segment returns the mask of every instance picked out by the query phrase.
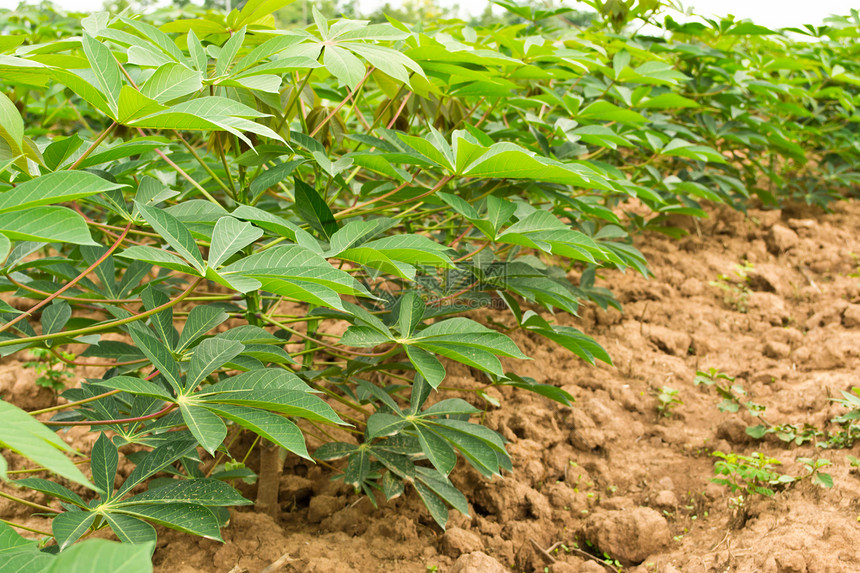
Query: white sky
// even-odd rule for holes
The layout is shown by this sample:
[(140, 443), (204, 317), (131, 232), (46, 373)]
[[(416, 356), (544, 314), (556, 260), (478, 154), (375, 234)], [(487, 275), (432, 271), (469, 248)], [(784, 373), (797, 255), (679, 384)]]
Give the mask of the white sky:
[[(805, 23), (820, 24), (824, 18), (832, 14), (847, 15), (851, 8), (860, 9), (860, 0), (682, 0), (684, 7), (692, 6), (697, 13), (709, 16), (733, 14), (739, 18), (749, 18), (759, 24), (771, 27), (797, 26)], [(488, 0), (438, 0), (441, 5), (452, 7), (459, 7), (462, 15), (481, 13), (486, 5)], [(56, 4), (65, 9), (79, 11), (92, 11), (101, 9), (103, 0), (53, 0)], [(360, 7), (364, 10), (371, 10), (385, 3), (386, 0), (359, 0)], [(20, 0), (0, 0), (0, 8), (14, 8)], [(575, 7), (578, 3), (574, 0), (565, 0), (566, 4)], [(398, 0), (388, 0), (393, 5), (399, 4)]]

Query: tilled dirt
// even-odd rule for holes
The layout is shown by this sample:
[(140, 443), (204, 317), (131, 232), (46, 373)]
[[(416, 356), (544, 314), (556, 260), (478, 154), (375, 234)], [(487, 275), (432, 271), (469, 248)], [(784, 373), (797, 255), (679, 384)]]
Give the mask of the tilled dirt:
[[(770, 424), (808, 424), (833, 430), (828, 420), (846, 411), (832, 400), (860, 382), (860, 203), (839, 203), (829, 215), (802, 207), (743, 213), (720, 209), (703, 221), (677, 220), (691, 233), (680, 241), (649, 233), (636, 239), (654, 275), (650, 280), (630, 272), (603, 271), (598, 284), (614, 291), (625, 312), (583, 306), (580, 317), (557, 315), (558, 322), (577, 327), (596, 338), (613, 356), (614, 366), (589, 366), (562, 348), (530, 335), (514, 334), (514, 339), (532, 360), (505, 364), (522, 375), (565, 389), (577, 399), (572, 408), (520, 390), (491, 389), (502, 405), (497, 409), (468, 392), (463, 396), (486, 411), (486, 423), (508, 439), (515, 472), (487, 481), (461, 461), (451, 476), (470, 501), (470, 518), (454, 512), (446, 533), (436, 526), (414, 492), (377, 508), (332, 478), (333, 470), (288, 456), (281, 484), (278, 519), (248, 510), (234, 511), (221, 543), (161, 530), (155, 558), (156, 570), (164, 573), (285, 571), (298, 573), (395, 572), (493, 573), (503, 571), (564, 573), (614, 571), (677, 573), (846, 573), (860, 571), (860, 482), (845, 456), (860, 456), (857, 449), (825, 449), (787, 444), (774, 437), (754, 441), (744, 429), (759, 422), (745, 412), (720, 412), (715, 388), (693, 383), (696, 371), (717, 368), (743, 385), (752, 400), (766, 407), (765, 417)], [(797, 458), (827, 458), (835, 486), (826, 490), (805, 479), (781, 489), (774, 496), (746, 499), (744, 513), (733, 506), (728, 488), (712, 483), (715, 450), (749, 455), (756, 451), (784, 462), (777, 471), (799, 477), (807, 472)], [(18, 362), (6, 359), (0, 366), (0, 394), (27, 408), (45, 406), (51, 393), (37, 393)], [(477, 389), (485, 382), (463, 365), (449, 364), (446, 385)], [(49, 524), (0, 499), (0, 515), (46, 529)], [(656, 392), (664, 386), (678, 391), (679, 404), (667, 416), (658, 414)], [(81, 450), (89, 450), (93, 436), (73, 431), (66, 436)], [(736, 271), (746, 275), (740, 287), (716, 286), (720, 274), (737, 279)], [(255, 486), (242, 486), (242, 492), (253, 499)], [(498, 312), (495, 321), (509, 323), (510, 319)], [(600, 564), (593, 555), (615, 562)]]

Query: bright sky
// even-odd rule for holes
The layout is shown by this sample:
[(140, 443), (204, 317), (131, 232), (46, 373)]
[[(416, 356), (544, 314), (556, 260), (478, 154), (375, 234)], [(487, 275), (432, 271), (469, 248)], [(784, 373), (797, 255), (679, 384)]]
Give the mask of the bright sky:
[[(759, 24), (771, 27), (797, 26), (805, 23), (820, 24), (824, 18), (832, 14), (847, 15), (851, 8), (860, 9), (860, 0), (681, 0), (685, 7), (693, 7), (696, 12), (707, 16), (733, 14), (739, 18), (749, 18)], [(438, 0), (441, 5), (460, 8), (461, 15), (478, 14), (484, 10), (488, 0)], [(65, 9), (79, 11), (92, 11), (101, 9), (103, 0), (53, 0), (56, 4)], [(372, 10), (386, 2), (386, 0), (359, 0), (359, 6), (364, 10)], [(20, 0), (0, 0), (0, 8), (14, 8)], [(576, 6), (576, 0), (564, 0), (567, 5)], [(391, 5), (398, 5), (399, 0), (387, 0)]]

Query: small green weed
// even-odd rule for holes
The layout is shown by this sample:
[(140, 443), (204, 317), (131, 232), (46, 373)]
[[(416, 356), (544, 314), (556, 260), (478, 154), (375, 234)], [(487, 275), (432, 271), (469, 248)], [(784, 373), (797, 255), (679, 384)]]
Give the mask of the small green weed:
[(750, 281), (749, 274), (754, 268), (753, 264), (745, 260), (743, 264), (736, 264), (733, 275), (719, 274), (717, 280), (709, 282), (709, 285), (719, 288), (723, 293), (723, 297), (725, 304), (737, 311), (743, 313), (747, 313), (749, 309), (748, 304), (751, 291), (749, 285)]
[[(28, 361), (23, 364), (24, 367), (34, 369), (36, 373), (37, 377), (35, 381), (38, 386), (48, 388), (55, 393), (65, 390), (66, 386), (66, 380), (71, 379), (74, 375), (73, 371), (68, 370), (65, 364), (49, 350), (44, 348), (32, 348), (29, 353), (36, 359), (33, 361)], [(70, 361), (76, 357), (72, 354), (63, 352), (62, 357)]]
[(653, 390), (654, 395), (656, 396), (658, 401), (657, 408), (658, 416), (669, 418), (673, 416), (675, 408), (680, 405), (683, 405), (683, 401), (678, 396), (679, 392), (678, 390), (665, 386), (658, 390)]

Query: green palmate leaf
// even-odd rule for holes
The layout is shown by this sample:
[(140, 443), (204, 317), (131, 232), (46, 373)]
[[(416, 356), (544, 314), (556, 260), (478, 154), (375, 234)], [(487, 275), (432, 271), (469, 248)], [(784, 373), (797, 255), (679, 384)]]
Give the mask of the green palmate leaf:
[(245, 349), (245, 345), (237, 341), (220, 338), (208, 338), (195, 347), (188, 370), (185, 387), (187, 393), (194, 389), (210, 374), (240, 354)]
[(417, 424), (412, 424), (418, 437), (421, 450), (433, 466), (446, 477), (451, 472), (456, 464), (457, 458), (455, 451), (447, 441), (426, 426)]
[(16, 533), (14, 529), (5, 523), (0, 523), (0, 555), (3, 558), (8, 558), (9, 554), (15, 552), (38, 548), (38, 541), (27, 539)]
[(213, 396), (220, 393), (237, 392), (245, 392), (257, 390), (270, 390), (289, 391), (310, 392), (310, 387), (293, 373), (283, 369), (267, 368), (232, 376), (206, 388), (206, 392), (200, 395)]
[(381, 344), (394, 341), (389, 334), (384, 334), (370, 327), (353, 325), (348, 327), (341, 339), (341, 345), (363, 348), (371, 348)]
[(366, 69), (362, 61), (349, 51), (334, 45), (326, 45), (323, 55), (323, 64), (326, 70), (351, 89), (355, 89), (364, 76)]
[(169, 528), (214, 540), (223, 541), (220, 534), (220, 523), (215, 514), (205, 506), (187, 503), (169, 503), (163, 504), (159, 503), (150, 505), (143, 505), (123, 506), (114, 508), (113, 512), (147, 520)]
[(222, 481), (210, 478), (187, 480), (176, 480), (172, 483), (155, 488), (122, 501), (115, 506), (124, 506), (144, 504), (150, 504), (154, 502), (169, 503), (193, 503), (206, 506), (224, 506), (247, 505), (253, 502), (244, 498), (239, 492)]
[(440, 474), (432, 469), (418, 466), (416, 469), (418, 481), (428, 487), (445, 501), (465, 516), (469, 516), (469, 505), (464, 495), (454, 487), (448, 478)]
[[(389, 259), (412, 265), (436, 265), (447, 268), (455, 266), (447, 254), (449, 248), (439, 244), (428, 238), (421, 235), (406, 234), (402, 235), (385, 237), (364, 243), (359, 249), (371, 249), (380, 253)], [(356, 249), (346, 249), (337, 257), (349, 260), (355, 253), (362, 252)]]
[(528, 359), (508, 337), (466, 318), (452, 318), (434, 324), (404, 342), (430, 352), (442, 355), (490, 373), (501, 375), (503, 372), (497, 355), (524, 359)]
[(331, 210), (324, 200), (314, 188), (295, 178), (296, 211), (298, 215), (314, 229), (328, 239), (337, 231), (338, 227)]
[(101, 539), (88, 539), (64, 551), (54, 558), (46, 568), (42, 569), (40, 573), (91, 573), (95, 571), (123, 571), (123, 573), (152, 573), (151, 555), (155, 547), (153, 542), (144, 544), (131, 548), (126, 545)]
[(429, 488), (422, 483), (415, 481), (413, 485), (436, 523), (443, 529), (448, 520), (448, 510), (443, 501)]
[(107, 102), (115, 117), (118, 112), (118, 101), (122, 85), (122, 75), (119, 67), (113, 55), (106, 46), (84, 32), (82, 42), (84, 52), (90, 64)]
[(208, 259), (208, 265), (213, 268), (217, 268), (231, 256), (258, 239), (262, 236), (263, 231), (246, 222), (241, 222), (232, 217), (222, 217), (216, 223), (213, 233)]
[(125, 186), (107, 180), (92, 173), (81, 171), (63, 171), (42, 176), (20, 184), (12, 190), (8, 190), (0, 194), (0, 213), (4, 213), (29, 209), (33, 207), (65, 202), (93, 195), (110, 190), (120, 188)]
[(46, 427), (34, 419), (24, 411), (4, 401), (0, 401), (0, 417), (4, 422), (0, 427), (0, 445), (28, 458), (60, 476), (92, 489), (96, 489), (74, 464), (63, 455), (61, 451), (70, 451), (70, 447)]
[(266, 115), (234, 100), (217, 96), (207, 96), (192, 99), (188, 101), (176, 104), (165, 110), (134, 120), (129, 124), (137, 127), (159, 129), (177, 129), (211, 131), (226, 131), (238, 137), (251, 147), (253, 142), (247, 137), (245, 131), (283, 142), (282, 138), (269, 128), (252, 120)]
[(98, 380), (97, 385), (107, 388), (121, 390), (135, 395), (148, 396), (168, 401), (173, 401), (174, 397), (162, 386), (154, 382), (126, 376), (116, 376), (105, 380)]
[[(118, 112), (117, 123), (125, 124), (136, 118), (143, 117), (167, 109), (155, 99), (148, 97), (137, 90), (128, 86), (124, 85), (121, 90), (118, 100)], [(85, 159), (84, 163), (88, 163)]]
[(530, 378), (521, 377), (513, 373), (508, 372), (506, 376), (509, 380), (501, 382), (502, 384), (512, 386), (526, 390), (531, 391), (570, 407), (575, 400), (572, 395), (563, 389), (545, 384), (539, 384)]
[[(166, 308), (152, 315), (150, 319), (152, 327), (162, 342), (166, 345), (168, 349), (172, 349), (174, 345), (175, 331), (173, 325), (173, 308)], [(145, 288), (141, 294), (142, 301), (147, 311), (153, 311), (166, 305), (170, 300), (167, 294), (151, 284)]]
[(140, 87), (140, 92), (146, 97), (161, 103), (166, 103), (170, 101), (197, 91), (202, 88), (202, 74), (198, 71), (191, 70), (185, 66), (177, 63), (166, 63), (158, 68)]
[(406, 419), (400, 416), (377, 412), (370, 416), (367, 421), (366, 432), (366, 438), (368, 441), (376, 438), (385, 437), (397, 434), (401, 429), (409, 423)]
[(214, 452), (223, 442), (227, 433), (226, 425), (219, 417), (208, 410), (199, 406), (183, 402), (180, 402), (180, 410), (183, 420), (193, 435), (204, 449), (214, 456)]
[(387, 472), (383, 477), (383, 492), (388, 502), (402, 495), (405, 491), (404, 482), (394, 477), (392, 472)]
[(0, 152), (0, 159), (11, 159), (23, 155), (24, 128), (23, 119), (12, 101), (4, 94), (0, 94), (0, 139), (5, 143), (6, 149), (6, 153)]
[(346, 457), (357, 450), (357, 446), (341, 442), (329, 442), (319, 447), (314, 453), (314, 458), (319, 460), (328, 461), (339, 459)]
[(139, 202), (135, 202), (137, 209), (155, 231), (182, 257), (202, 276), (205, 272), (206, 267), (202, 256), (189, 230), (176, 218), (160, 209), (143, 205)]
[(329, 250), (326, 254), (326, 257), (334, 257), (346, 249), (353, 247), (367, 241), (380, 230), (380, 223), (377, 220), (373, 221), (354, 221), (348, 223), (338, 230), (331, 236)]
[(245, 27), (243, 26), (254, 24), (266, 18), (271, 14), (290, 4), (296, 0), (249, 0), (238, 13), (235, 21), (231, 23), (234, 29)]
[(121, 257), (149, 263), (165, 268), (182, 272), (191, 275), (197, 274), (197, 270), (188, 264), (181, 258), (171, 252), (144, 245), (140, 246), (135, 246), (130, 247), (117, 255)]
[(204, 406), (218, 416), (228, 419), (291, 452), (304, 458), (310, 459), (301, 430), (291, 421), (274, 413), (255, 408), (225, 404), (216, 404), (208, 403)]
[(72, 316), (72, 311), (71, 307), (66, 301), (60, 300), (56, 300), (43, 311), (41, 322), (43, 334), (54, 334), (60, 332)]
[(180, 371), (168, 347), (149, 333), (148, 329), (142, 328), (130, 328), (129, 332), (136, 345), (158, 370), (161, 375), (170, 385), (177, 394), (181, 393)]
[[(177, 351), (183, 351), (212, 329), (226, 321), (229, 317), (223, 310), (204, 305), (193, 307), (190, 311), (177, 344)], [(249, 344), (255, 340), (248, 340)], [(242, 340), (238, 339), (241, 342), (247, 342)], [(227, 333), (222, 333), (222, 337)]]
[(206, 397), (205, 402), (201, 401), (201, 404), (208, 404), (221, 403), (260, 408), (288, 415), (295, 416), (325, 423), (345, 424), (329, 405), (318, 397), (302, 391), (275, 389), (271, 388), (240, 391), (235, 391)]
[(91, 527), (97, 516), (95, 513), (80, 511), (69, 511), (57, 515), (52, 521), (52, 531), (58, 543), (61, 551), (62, 550), (76, 541)]
[(320, 267), (324, 269), (330, 268), (330, 264), (320, 255), (302, 246), (296, 245), (279, 245), (258, 253), (248, 256), (224, 268), (224, 273), (249, 272), (271, 269), (285, 269), (289, 267)]
[(348, 463), (343, 475), (343, 479), (346, 484), (351, 485), (356, 488), (360, 487), (366, 480), (370, 472), (371, 466), (371, 460), (368, 450), (364, 448), (360, 448), (357, 452), (349, 457)]
[(119, 540), (124, 543), (139, 544), (153, 544), (153, 548), (157, 539), (157, 535), (155, 529), (143, 520), (125, 515), (106, 512), (101, 514)]
[(605, 100), (593, 102), (580, 112), (578, 117), (581, 119), (611, 121), (630, 124), (640, 124), (648, 122), (647, 118), (636, 112), (631, 110), (622, 108)]
[[(245, 324), (220, 333), (215, 336), (229, 340), (235, 340), (247, 345), (256, 344), (283, 344), (285, 340), (277, 337), (260, 327), (253, 325)], [(276, 372), (280, 374), (281, 371), (267, 371), (270, 372)], [(224, 318), (226, 320), (226, 314)]]
[(11, 241), (4, 235), (0, 234), (0, 267), (3, 264), (11, 251)]
[(26, 241), (71, 243), (82, 245), (96, 245), (91, 236), (85, 220), (69, 208), (53, 206), (31, 208), (24, 212), (12, 212), (0, 214), (0, 233), (13, 240)]
[[(13, 482), (17, 485), (26, 487), (46, 494), (83, 508), (87, 506), (79, 495), (64, 487), (54, 482), (38, 478), (25, 478)], [(3, 543), (0, 543), (1, 548)]]
[(424, 303), (420, 296), (414, 292), (408, 292), (399, 300), (398, 330), (399, 328), (402, 337), (409, 338), (423, 319), (426, 308)]
[(104, 497), (107, 498), (114, 489), (114, 482), (118, 468), (119, 456), (117, 448), (105, 434), (101, 433), (92, 450), (90, 464), (93, 480), (97, 487), (108, 494)]
[(416, 346), (406, 346), (405, 349), (407, 356), (419, 374), (434, 388), (438, 387), (444, 379), (446, 375), (445, 369), (441, 362), (432, 354)]
[(178, 459), (185, 456), (195, 449), (199, 443), (195, 440), (182, 438), (169, 441), (150, 452), (135, 468), (117, 492), (116, 497), (119, 498), (136, 486), (163, 469)]
[[(415, 73), (422, 77), (426, 77), (421, 67), (409, 57), (398, 51), (386, 47), (352, 42), (340, 44), (364, 58), (373, 66), (405, 84), (409, 84), (410, 71)], [(397, 33), (402, 34), (402, 32), (396, 31)]]
[(206, 75), (208, 66), (208, 57), (205, 52), (201, 43), (193, 29), (189, 29), (187, 33), (187, 44), (189, 52), (194, 68), (198, 71)]
[(216, 64), (215, 71), (216, 76), (222, 75), (228, 70), (245, 39), (245, 28), (243, 27), (231, 35), (221, 48)]
[(530, 331), (535, 332), (550, 339), (563, 346), (591, 364), (594, 364), (596, 359), (612, 365), (611, 359), (607, 352), (594, 340), (575, 328), (550, 324), (543, 318), (531, 311), (527, 311), (523, 316), (522, 325)]
[(280, 182), (285, 180), (295, 169), (298, 166), (305, 163), (306, 159), (297, 159), (297, 160), (281, 163), (269, 168), (254, 179), (251, 183), (250, 188), (252, 197), (257, 197), (267, 189), (276, 185)]
[(433, 425), (433, 430), (457, 448), (469, 461), (475, 467), (485, 476), (499, 475), (499, 465), (496, 451), (487, 443), (471, 432), (473, 428), (487, 429), (480, 425), (465, 423), (466, 428), (451, 428), (441, 423)]

